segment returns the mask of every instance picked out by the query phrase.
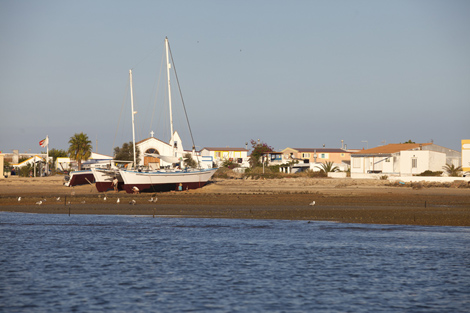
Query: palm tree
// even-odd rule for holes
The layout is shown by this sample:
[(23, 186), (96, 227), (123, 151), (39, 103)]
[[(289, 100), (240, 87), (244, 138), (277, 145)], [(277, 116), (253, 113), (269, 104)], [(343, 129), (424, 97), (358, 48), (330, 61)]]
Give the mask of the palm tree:
[(321, 164), (321, 172), (327, 173), (330, 172), (335, 172), (339, 170), (340, 169), (336, 166), (334, 166), (334, 163), (330, 161), (328, 161), (326, 162)]
[(457, 177), (460, 176), (460, 172), (462, 171), (462, 167), (461, 166), (455, 167), (455, 165), (453, 164), (446, 164), (443, 168), (449, 176), (453, 177)]
[(86, 134), (81, 133), (79, 134), (74, 134), (74, 136), (70, 138), (69, 143), (70, 145), (68, 150), (68, 154), (70, 158), (76, 160), (78, 164), (78, 170), (81, 170), (81, 165), (82, 161), (88, 160), (91, 156), (92, 148), (91, 142)]

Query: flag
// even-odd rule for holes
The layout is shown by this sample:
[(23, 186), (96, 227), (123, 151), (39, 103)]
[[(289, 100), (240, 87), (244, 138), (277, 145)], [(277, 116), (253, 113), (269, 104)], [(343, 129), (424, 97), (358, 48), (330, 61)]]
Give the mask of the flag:
[(39, 145), (42, 147), (47, 147), (49, 142), (48, 135), (47, 137), (39, 142)]

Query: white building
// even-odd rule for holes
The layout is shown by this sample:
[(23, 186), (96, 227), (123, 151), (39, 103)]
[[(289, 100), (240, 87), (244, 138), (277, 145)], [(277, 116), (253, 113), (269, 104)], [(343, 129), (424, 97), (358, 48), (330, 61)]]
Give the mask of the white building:
[(470, 139), (466, 139), (468, 140), (462, 140), (462, 152), (461, 150), (462, 158), (462, 170), (467, 177), (470, 176)]
[[(185, 153), (181, 139), (177, 132), (174, 132), (172, 139), (170, 139), (169, 143), (164, 142), (154, 137), (151, 137), (143, 140), (136, 143), (136, 147), (139, 151), (140, 161), (138, 164), (142, 166), (147, 166), (153, 169), (158, 169), (167, 166), (171, 165), (173, 163), (171, 159), (176, 158), (182, 160)], [(152, 154), (160, 156), (160, 157), (151, 156)]]
[[(55, 162), (54, 166), (57, 170), (62, 171), (67, 171), (72, 169), (77, 170), (78, 166), (76, 161), (71, 159), (68, 157), (58, 157)], [(92, 152), (90, 157), (87, 161), (83, 161), (82, 164), (82, 169), (86, 169), (90, 167), (99, 161), (104, 161), (111, 160), (114, 158), (111, 156), (105, 155), (93, 152)]]
[(419, 174), (425, 171), (443, 171), (443, 167), (447, 164), (453, 164), (459, 167), (461, 158), (459, 152), (430, 143), (414, 144), (391, 144), (357, 152), (351, 155), (351, 178), (369, 177), (378, 174), (392, 176), (410, 176)]

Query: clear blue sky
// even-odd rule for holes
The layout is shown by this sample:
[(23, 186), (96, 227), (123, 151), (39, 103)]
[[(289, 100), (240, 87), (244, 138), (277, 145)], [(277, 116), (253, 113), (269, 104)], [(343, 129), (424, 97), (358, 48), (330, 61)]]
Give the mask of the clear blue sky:
[[(145, 1), (39, 1), (1, 0), (0, 5), (0, 151), (45, 151), (37, 143), (48, 134), (51, 148), (67, 150), (69, 138), (80, 131), (87, 134), (100, 153), (111, 154), (112, 148), (132, 139), (130, 123), (130, 103), (126, 96), (129, 69), (133, 67), (137, 131), (137, 140), (146, 139), (152, 129), (158, 138), (168, 142), (169, 131), (165, 131), (163, 103), (153, 104), (154, 85), (159, 76), (165, 35), (169, 38), (186, 106), (197, 147), (231, 146), (242, 147), (252, 139), (259, 139), (279, 150), (289, 147), (306, 148), (325, 147), (340, 148), (342, 139), (351, 148), (374, 147), (386, 143), (397, 143), (407, 141), (430, 142), (460, 151), (460, 140), (470, 138), (470, 1), (433, 0), (398, 1)], [(182, 128), (183, 146), (189, 150), (192, 146)], [(181, 119), (176, 109), (175, 120)]]

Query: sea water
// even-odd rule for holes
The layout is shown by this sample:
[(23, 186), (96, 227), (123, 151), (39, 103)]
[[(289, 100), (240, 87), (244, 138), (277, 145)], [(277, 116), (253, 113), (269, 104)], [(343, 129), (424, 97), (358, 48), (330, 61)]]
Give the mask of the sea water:
[(470, 305), (470, 227), (435, 227), (347, 224), (299, 221), (173, 218), (145, 216), (115, 216), (0, 213), (0, 312), (100, 312), (104, 311), (125, 312), (224, 312), (468, 312)]

